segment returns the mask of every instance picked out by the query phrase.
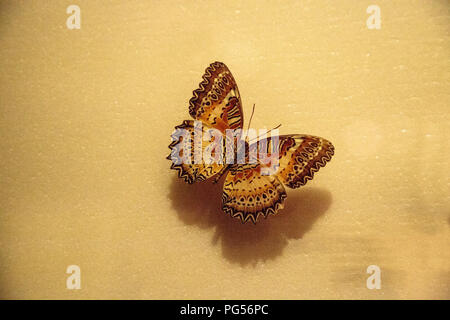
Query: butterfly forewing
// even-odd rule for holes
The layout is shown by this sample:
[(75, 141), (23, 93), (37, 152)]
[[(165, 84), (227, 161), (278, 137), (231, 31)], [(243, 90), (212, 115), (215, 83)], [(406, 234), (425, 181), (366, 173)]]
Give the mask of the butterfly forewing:
[(193, 95), (189, 102), (189, 113), (194, 119), (199, 120), (212, 127), (218, 129), (223, 132), (227, 129), (233, 129), (242, 128), (243, 124), (243, 118), (242, 105), (237, 85), (231, 73), (225, 64), (218, 62), (214, 62), (207, 67), (203, 76), (203, 80), (200, 83), (198, 89), (194, 90)]
[[(334, 147), (331, 142), (323, 138), (315, 136), (298, 134), (296, 135), (284, 135), (278, 137), (279, 143), (279, 153), (278, 157), (279, 161), (279, 168), (275, 174), (283, 184), (291, 188), (297, 188), (304, 185), (313, 178), (314, 174), (330, 160), (334, 153)], [(266, 154), (272, 152), (270, 148), (272, 146), (270, 142), (272, 138), (268, 138)]]

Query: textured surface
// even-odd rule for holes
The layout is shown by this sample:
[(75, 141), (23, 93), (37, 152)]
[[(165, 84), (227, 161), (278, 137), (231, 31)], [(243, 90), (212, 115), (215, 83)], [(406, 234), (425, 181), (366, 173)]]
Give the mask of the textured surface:
[[(288, 299), (311, 298), (450, 298), (450, 160), (450, 90), (450, 6), (448, 1), (272, 1), (219, 1), (219, 5), (208, 1), (114, 1), (76, 1), (81, 9), (81, 30), (69, 30), (66, 26), (66, 1), (1, 1), (0, 10), (0, 298), (267, 298)], [(173, 127), (188, 118), (188, 101), (208, 64), (216, 60), (226, 62), (238, 83), (247, 122), (253, 102), (257, 104), (252, 128), (273, 127), (282, 122), (281, 134), (304, 133), (327, 137), (336, 147), (335, 157), (303, 188), (288, 191), (287, 205), (281, 214), (256, 225), (243, 225), (220, 212), (221, 186), (208, 183), (190, 186), (177, 179), (165, 158)], [(66, 267), (73, 264), (81, 266), (82, 290), (66, 290)], [(382, 268), (382, 289), (366, 289), (367, 267), (373, 264)], [(372, 4), (381, 6), (381, 30), (368, 30), (366, 8)]]

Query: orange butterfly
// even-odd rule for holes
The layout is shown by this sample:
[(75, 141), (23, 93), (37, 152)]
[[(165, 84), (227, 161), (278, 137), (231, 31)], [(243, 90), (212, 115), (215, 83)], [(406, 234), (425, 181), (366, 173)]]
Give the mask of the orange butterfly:
[[(171, 169), (178, 170), (178, 176), (190, 184), (208, 179), (215, 176), (216, 183), (222, 175), (228, 172), (225, 179), (222, 198), (222, 210), (234, 217), (239, 217), (243, 223), (250, 220), (255, 223), (260, 215), (266, 217), (271, 214), (275, 214), (284, 207), (284, 203), (287, 196), (284, 186), (295, 188), (302, 186), (312, 179), (314, 174), (329, 161), (334, 153), (334, 148), (331, 142), (316, 136), (298, 134), (277, 136), (268, 138), (265, 145), (259, 149), (264, 149), (265, 154), (276, 156), (277, 169), (268, 174), (263, 171), (272, 166), (258, 158), (254, 161), (249, 161), (249, 152), (256, 144), (249, 144), (248, 136), (244, 141), (245, 152), (244, 163), (223, 163), (223, 161), (209, 161), (205, 159), (198, 160), (198, 156), (209, 150), (215, 159), (224, 159), (229, 142), (228, 135), (220, 143), (216, 138), (195, 140), (196, 133), (210, 137), (209, 131), (216, 130), (224, 136), (231, 129), (238, 130), (243, 128), (243, 118), (242, 105), (237, 85), (231, 73), (225, 64), (220, 62), (213, 62), (206, 70), (198, 89), (194, 90), (193, 95), (189, 102), (189, 113), (195, 120), (186, 120), (174, 129), (187, 133), (184, 135), (172, 134), (172, 141), (169, 146), (171, 152), (167, 159), (172, 160)], [(239, 146), (232, 145), (236, 150), (233, 155), (236, 159)], [(180, 157), (184, 157), (184, 161), (180, 161)], [(272, 141), (278, 140), (276, 144)], [(271, 147), (276, 149), (275, 153)]]

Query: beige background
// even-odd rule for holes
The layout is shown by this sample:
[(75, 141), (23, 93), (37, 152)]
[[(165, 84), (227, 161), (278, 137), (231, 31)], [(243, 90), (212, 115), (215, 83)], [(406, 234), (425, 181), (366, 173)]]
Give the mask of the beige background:
[[(0, 298), (151, 298), (234, 298), (243, 299), (362, 298), (367, 299), (392, 298), (450, 299), (450, 143), (449, 89), (450, 71), (450, 4), (447, 0), (397, 1), (114, 1), (1, 1), (0, 8)], [(337, 155), (306, 187), (289, 191), (287, 209), (256, 226), (241, 224), (220, 212), (221, 187), (205, 183), (189, 187), (176, 178), (166, 159), (172, 128), (188, 117), (187, 104), (207, 64), (216, 60), (225, 62), (234, 74), (242, 95), (246, 122), (253, 103), (257, 103), (252, 128), (272, 127), (282, 122), (281, 133), (308, 133), (322, 136), (334, 142)], [(82, 290), (66, 290), (66, 268), (73, 263), (81, 267)], [(366, 289), (367, 267), (372, 264), (379, 265), (382, 271), (382, 290)], [(366, 8), (373, 3), (381, 6), (382, 30), (368, 30)], [(74, 3), (81, 7), (81, 30), (68, 30), (66, 8)]]

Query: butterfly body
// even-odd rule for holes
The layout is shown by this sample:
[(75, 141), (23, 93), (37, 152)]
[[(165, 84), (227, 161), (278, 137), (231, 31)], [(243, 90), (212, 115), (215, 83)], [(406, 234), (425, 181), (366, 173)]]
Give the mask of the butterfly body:
[[(287, 195), (284, 186), (295, 188), (302, 186), (312, 179), (315, 173), (329, 161), (334, 153), (334, 147), (327, 139), (309, 135), (291, 135), (271, 136), (253, 143), (243, 131), (243, 113), (238, 87), (228, 68), (222, 62), (215, 62), (206, 68), (203, 78), (189, 102), (189, 113), (196, 120), (186, 120), (174, 129), (184, 135), (172, 134), (171, 153), (167, 158), (172, 161), (171, 168), (178, 171), (178, 176), (190, 184), (214, 177), (216, 182), (226, 174), (222, 197), (222, 210), (234, 217), (238, 217), (243, 222), (251, 221), (255, 223), (260, 215), (266, 217), (277, 212), (283, 208)], [(237, 134), (229, 136), (230, 132)]]

